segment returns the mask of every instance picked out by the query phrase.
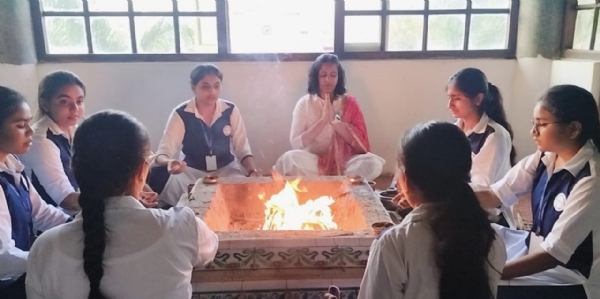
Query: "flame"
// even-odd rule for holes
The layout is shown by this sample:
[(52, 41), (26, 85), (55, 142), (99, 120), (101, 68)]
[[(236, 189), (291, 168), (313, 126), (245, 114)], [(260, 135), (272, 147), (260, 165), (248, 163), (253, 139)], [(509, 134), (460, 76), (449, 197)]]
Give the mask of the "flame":
[[(314, 200), (310, 198), (305, 204), (300, 205), (297, 197), (296, 192), (306, 192), (306, 190), (298, 188), (300, 178), (290, 182), (286, 181), (284, 189), (278, 193), (273, 195), (269, 200), (265, 202), (265, 222), (261, 230), (313, 230), (318, 229), (322, 230), (337, 229), (337, 225), (333, 220), (333, 216), (330, 207), (334, 202), (333, 198), (329, 196), (322, 196)], [(283, 181), (283, 177), (273, 172), (274, 181)], [(258, 196), (261, 200), (265, 201), (265, 194), (263, 193)]]

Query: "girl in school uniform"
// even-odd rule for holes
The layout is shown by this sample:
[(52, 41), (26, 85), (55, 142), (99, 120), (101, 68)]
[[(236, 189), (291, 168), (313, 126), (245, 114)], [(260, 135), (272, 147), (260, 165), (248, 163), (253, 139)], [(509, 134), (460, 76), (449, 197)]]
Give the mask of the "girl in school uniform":
[[(209, 64), (202, 64), (193, 69), (190, 75), (191, 87), (195, 97), (177, 106), (171, 113), (158, 149), (156, 163), (159, 167), (153, 169), (148, 183), (153, 190), (160, 193), (158, 202), (162, 206), (174, 206), (187, 189), (188, 184), (194, 183), (200, 178), (206, 175), (211, 175), (223, 177), (232, 176), (260, 176), (261, 172), (257, 169), (246, 134), (245, 126), (239, 110), (233, 103), (219, 98), (223, 74), (216, 66)], [(175, 155), (180, 152), (179, 158)]]
[(79, 192), (71, 167), (71, 146), (76, 127), (84, 114), (84, 101), (86, 94), (86, 87), (75, 74), (65, 71), (56, 71), (43, 78), (39, 85), (38, 96), (38, 109), (39, 119), (33, 126), (34, 133), (31, 149), (26, 154), (19, 156), (28, 172), (36, 189), (48, 204), (61, 207), (68, 211), (75, 211), (79, 210), (78, 200)]
[(25, 299), (25, 274), (29, 252), (36, 230), (45, 230), (64, 223), (68, 221), (69, 216), (43, 201), (30, 181), (23, 173), (24, 167), (14, 155), (26, 153), (31, 145), (33, 131), (29, 124), (32, 118), (29, 106), (21, 95), (12, 89), (0, 86), (0, 140), (0, 298), (6, 299), (17, 298)]
[(531, 194), (532, 200), (533, 225), (531, 232), (510, 230), (498, 227), (498, 231), (503, 234), (507, 247), (509, 260), (503, 271), (503, 279), (510, 279), (500, 287), (498, 298), (568, 298), (572, 299), (587, 298), (600, 298), (600, 181), (600, 154), (597, 149), (600, 144), (600, 120), (595, 100), (590, 92), (572, 85), (561, 85), (549, 89), (540, 99), (534, 109), (531, 134), (538, 147), (538, 151), (522, 160), (510, 170), (504, 178), (491, 186), (491, 191), (481, 191), (477, 192), (483, 207), (512, 206), (524, 195)]
[(191, 277), (194, 266), (203, 266), (213, 259), (217, 251), (218, 239), (215, 233), (187, 207), (175, 208), (167, 210), (145, 208), (138, 200), (143, 189), (148, 171), (154, 158), (150, 151), (149, 137), (142, 124), (127, 114), (114, 111), (103, 111), (91, 116), (81, 123), (74, 137), (72, 165), (75, 177), (80, 187), (79, 202), (82, 210), (71, 223), (47, 231), (39, 237), (30, 252), (26, 282), (28, 299), (57, 298), (85, 298), (96, 299), (109, 298), (148, 299), (190, 298), (192, 294)]
[[(471, 147), (473, 164), (471, 171), (471, 180), (473, 184), (487, 186), (501, 179), (515, 163), (516, 152), (512, 144), (513, 135), (511, 127), (507, 120), (502, 103), (502, 97), (497, 87), (489, 82), (483, 72), (474, 68), (467, 68), (458, 72), (451, 77), (446, 87), (448, 98), (448, 106), (456, 120), (455, 124), (463, 131), (469, 140)], [(495, 222), (511, 228), (516, 228), (511, 208), (505, 208), (501, 210), (497, 209), (490, 210), (496, 217)]]
[(490, 299), (495, 297), (501, 271), (507, 257), (501, 238), (495, 233), (469, 184), (472, 161), (469, 141), (458, 127), (450, 123), (430, 122), (415, 126), (404, 135), (399, 148), (399, 166), (398, 185), (414, 210), (404, 218), (400, 224), (386, 231), (372, 244), (364, 276), (360, 288), (358, 299), (396, 299), (400, 298), (421, 299), (449, 298), (474, 299)]

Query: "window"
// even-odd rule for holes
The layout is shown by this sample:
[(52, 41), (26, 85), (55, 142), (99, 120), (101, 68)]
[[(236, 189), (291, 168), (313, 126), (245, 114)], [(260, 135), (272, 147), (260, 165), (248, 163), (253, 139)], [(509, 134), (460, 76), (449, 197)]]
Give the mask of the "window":
[(598, 27), (598, 23), (600, 6), (600, 0), (568, 0), (568, 5), (567, 14), (565, 20), (565, 50), (566, 48), (565, 56), (576, 58), (585, 58), (590, 57), (597, 58), (600, 54), (600, 31)]
[(519, 0), (255, 0), (32, 0), (32, 13), (39, 59), (43, 61), (71, 60), (98, 61), (208, 60), (212, 61), (244, 59), (314, 59), (319, 53), (333, 52), (346, 59), (433, 57), (514, 57), (516, 38), (516, 19)]

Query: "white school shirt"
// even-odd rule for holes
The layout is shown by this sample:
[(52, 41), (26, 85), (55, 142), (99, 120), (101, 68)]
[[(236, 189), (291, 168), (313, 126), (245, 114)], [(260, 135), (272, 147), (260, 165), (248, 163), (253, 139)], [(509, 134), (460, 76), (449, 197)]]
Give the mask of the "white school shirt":
[(316, 155), (322, 154), (326, 152), (331, 144), (335, 136), (335, 132), (332, 126), (325, 126), (323, 130), (317, 136), (311, 144), (306, 145), (302, 143), (302, 134), (320, 120), (326, 108), (327, 102), (316, 95), (307, 94), (298, 100), (293, 111), (293, 116), (290, 134), (290, 141), (293, 149), (299, 149), (306, 150)]
[(63, 132), (50, 117), (44, 116), (31, 127), (34, 131), (32, 143), (30, 150), (25, 154), (19, 156), (19, 158), (25, 166), (25, 170), (28, 177), (32, 178), (32, 171), (35, 172), (36, 176), (46, 192), (55, 202), (59, 206), (64, 199), (71, 193), (78, 192), (73, 187), (64, 171), (64, 167), (60, 158), (60, 150), (51, 140), (47, 138), (47, 131), (49, 130), (56, 135), (62, 135), (67, 139), (72, 140), (77, 127), (71, 127), (69, 132)]
[[(106, 199), (105, 221), (107, 229), (106, 242), (106, 249), (104, 253), (104, 274), (100, 283), (100, 290), (107, 298), (148, 299), (190, 298), (192, 294), (191, 278), (193, 267), (205, 265), (213, 259), (217, 250), (218, 238), (203, 221), (196, 217), (190, 208), (185, 207), (166, 210), (145, 208), (134, 197), (123, 196)], [(51, 298), (87, 298), (89, 291), (89, 281), (83, 269), (83, 220), (79, 213), (74, 221), (46, 232), (38, 238), (31, 249), (26, 280), (27, 295), (29, 299)]]
[[(15, 247), (15, 243), (12, 237), (12, 228), (11, 217), (3, 189), (0, 187), (0, 280), (16, 278), (24, 274), (26, 271), (27, 260), (29, 253)], [(34, 229), (43, 231), (64, 223), (69, 219), (68, 215), (43, 201), (33, 186), (29, 183), (28, 189), (32, 207), (32, 217)], [(0, 163), (0, 172), (4, 172), (10, 174), (14, 177), (16, 184), (21, 184), (21, 177), (24, 167), (14, 156), (8, 154), (5, 163)]]
[[(182, 105), (180, 103), (172, 112), (169, 118), (157, 151), (157, 155), (165, 155), (170, 158), (175, 159), (175, 155), (181, 150), (185, 131), (185, 127), (182, 119), (176, 110)], [(231, 149), (234, 155), (240, 163), (246, 157), (252, 155), (249, 142), (247, 138), (245, 126), (239, 109), (234, 105), (230, 118), (230, 124), (232, 129), (231, 138)], [(221, 117), (223, 111), (229, 108), (226, 101), (222, 99), (218, 99), (216, 104), (217, 106), (213, 115), (212, 122), (208, 125), (210, 126)], [(195, 103), (195, 98), (190, 99), (192, 100), (187, 101), (187, 105), (184, 111), (192, 113), (199, 119), (205, 121), (197, 110)], [(180, 159), (183, 159), (183, 153), (181, 153)]]
[(559, 169), (554, 169), (554, 163), (558, 155), (548, 152), (541, 158), (542, 152), (538, 151), (522, 160), (511, 169), (504, 178), (491, 186), (492, 191), (496, 194), (504, 206), (511, 206), (517, 203), (520, 198), (532, 192), (534, 176), (540, 161), (546, 165), (549, 176), (563, 169), (568, 171), (575, 177), (589, 162), (590, 176), (582, 178), (573, 187), (567, 199), (562, 213), (554, 225), (550, 233), (541, 244), (541, 248), (565, 265), (576, 249), (591, 232), (593, 243), (593, 260), (589, 277), (583, 285), (589, 298), (600, 298), (600, 177), (600, 155), (594, 145), (589, 140), (572, 159)]
[[(433, 252), (433, 246), (434, 236), (429, 224), (425, 221), (428, 204), (424, 204), (409, 213), (400, 224), (383, 233), (371, 246), (368, 261), (359, 292), (358, 299), (432, 299), (439, 298), (439, 270), (435, 263), (435, 258)], [(506, 251), (502, 238), (497, 235), (488, 255), (488, 271), (490, 287), (495, 297), (499, 280), (506, 261)]]
[[(491, 119), (484, 113), (478, 123), (471, 131), (465, 132), (467, 137), (470, 138), (478, 134), (485, 134), (487, 129), (494, 131), (488, 135), (478, 153), (472, 153), (472, 157), (471, 180), (473, 184), (478, 185), (489, 186), (504, 177), (511, 167), (510, 159), (510, 155), (512, 148), (512, 141), (509, 132), (503, 127)], [(461, 130), (464, 126), (464, 120), (458, 119), (456, 124)]]

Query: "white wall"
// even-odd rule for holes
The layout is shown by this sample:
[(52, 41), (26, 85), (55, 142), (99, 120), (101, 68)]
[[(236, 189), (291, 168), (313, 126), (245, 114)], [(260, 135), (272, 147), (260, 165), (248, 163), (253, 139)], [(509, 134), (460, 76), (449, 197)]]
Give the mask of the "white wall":
[(552, 68), (550, 85), (553, 86), (563, 84), (571, 84), (579, 86), (586, 89), (592, 93), (598, 102), (600, 95), (600, 62), (596, 61), (570, 60), (558, 60), (552, 62)]
[[(404, 131), (416, 123), (432, 119), (451, 120), (451, 115), (446, 107), (446, 98), (444, 88), (448, 78), (460, 68), (475, 67), (482, 69), (488, 76), (490, 81), (499, 87), (504, 97), (506, 111), (515, 131), (515, 144), (521, 157), (535, 150), (528, 134), (532, 109), (538, 94), (548, 87), (550, 81), (551, 61), (540, 58), (536, 59), (503, 60), (483, 59), (461, 60), (393, 60), (371, 61), (343, 61), (347, 76), (348, 91), (358, 97), (366, 119), (373, 152), (385, 158), (387, 162), (384, 172), (391, 173), (395, 167), (397, 142)], [(169, 113), (178, 104), (193, 96), (187, 84), (189, 73), (196, 63), (183, 62), (179, 63), (99, 63), (39, 64), (34, 72), (31, 66), (18, 66), (0, 65), (0, 85), (10, 86), (24, 93), (34, 102), (37, 83), (47, 72), (64, 69), (76, 72), (85, 82), (88, 89), (86, 108), (88, 115), (99, 110), (111, 108), (124, 110), (139, 118), (149, 130), (154, 148), (156, 148)], [(261, 168), (268, 169), (282, 153), (291, 148), (288, 137), (291, 121), (291, 114), (296, 101), (305, 93), (310, 62), (225, 62), (217, 64), (225, 74), (222, 97), (238, 104), (245, 121), (251, 146)]]

